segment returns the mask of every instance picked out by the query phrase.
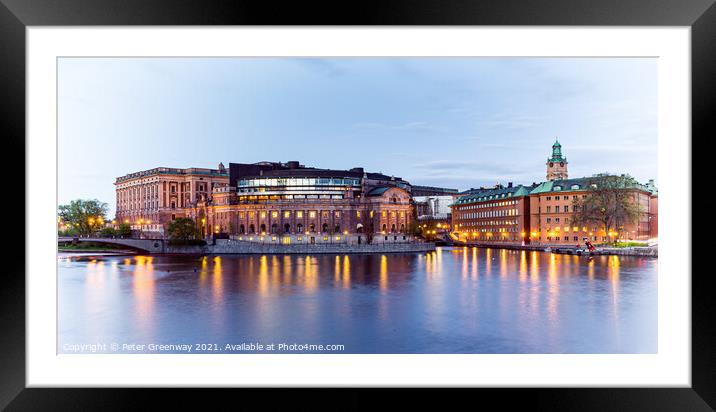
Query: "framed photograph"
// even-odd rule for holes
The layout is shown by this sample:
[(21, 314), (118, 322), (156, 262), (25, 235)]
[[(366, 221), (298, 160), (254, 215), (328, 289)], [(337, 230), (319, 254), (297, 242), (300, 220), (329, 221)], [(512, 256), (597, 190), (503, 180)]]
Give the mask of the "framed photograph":
[[(530, 391), (529, 405), (555, 409), (709, 410), (716, 403), (708, 278), (692, 276), (692, 144), (707, 135), (713, 108), (716, 10), (710, 2), (630, 2), (570, 5), (560, 1), (541, 4), (377, 5), (369, 14), (283, 10), (280, 15), (244, 2), (223, 6), (148, 4), (2, 2), (4, 125), (9, 157), (25, 158), (24, 228), (26, 250), (2, 291), (4, 309), (1, 404), (15, 410), (98, 408), (110, 397), (119, 410), (138, 402), (137, 391), (107, 388), (280, 387), (467, 387), (502, 400), (506, 391)], [(182, 405), (186, 392), (172, 401)]]

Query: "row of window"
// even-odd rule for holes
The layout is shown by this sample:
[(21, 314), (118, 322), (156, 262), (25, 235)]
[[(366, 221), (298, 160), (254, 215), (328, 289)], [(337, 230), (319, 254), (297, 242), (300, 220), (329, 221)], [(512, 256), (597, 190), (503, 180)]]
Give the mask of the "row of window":
[(506, 216), (518, 216), (518, 209), (514, 208), (504, 209), (484, 211), (479, 212), (463, 213), (461, 214), (461, 218), (466, 219), (484, 218)]
[[(567, 195), (563, 195), (561, 198), (563, 200), (569, 200), (569, 196)], [(576, 200), (578, 199), (578, 195), (572, 195), (572, 200)], [(552, 196), (546, 196), (546, 201), (550, 201), (552, 200)], [(560, 196), (554, 196), (554, 200), (556, 201), (560, 201)], [(587, 195), (581, 195), (583, 199), (587, 197)]]
[(315, 186), (319, 185), (324, 186), (360, 186), (360, 179), (354, 178), (260, 178), (256, 179), (247, 179), (239, 180), (238, 185), (240, 187), (286, 187)]
[(517, 220), (500, 220), (498, 221), (484, 221), (470, 222), (460, 223), (458, 227), (465, 227), (486, 226), (509, 225), (516, 225), (518, 224)]
[[(290, 219), (293, 214), (298, 220), (306, 216), (310, 219), (315, 219), (318, 215), (318, 211), (313, 210), (309, 211), (300, 211), (258, 211), (260, 212), (252, 211), (245, 212), (239, 210), (238, 215), (239, 219), (242, 219), (248, 216), (249, 219), (253, 219), (258, 215), (259, 218), (264, 219), (270, 214), (272, 219), (277, 219), (281, 214), (284, 219)], [(386, 218), (389, 214), (392, 219), (398, 216), (401, 218), (405, 218), (405, 211), (399, 211), (397, 214), (395, 210), (390, 212), (383, 210), (385, 211), (381, 211), (381, 217)], [(329, 219), (331, 211), (322, 211), (320, 216), (324, 219)], [(341, 216), (341, 211), (333, 211), (333, 215), (338, 220)], [(356, 217), (361, 219), (362, 211), (356, 211)], [(374, 217), (374, 211), (369, 211), (370, 218)]]
[[(238, 232), (240, 235), (247, 234), (264, 234), (268, 233), (273, 234), (279, 234), (280, 229), (282, 229), (282, 234), (289, 234), (293, 233), (300, 234), (304, 233), (304, 225), (300, 223), (297, 224), (293, 227), (287, 223), (280, 227), (276, 222), (270, 226), (270, 232), (267, 232), (267, 224), (259, 224), (257, 232), (257, 226), (253, 224), (248, 225), (240, 224), (238, 228)], [(383, 224), (380, 230), (384, 233), (405, 233), (405, 224), (400, 224), (398, 227), (395, 223), (388, 226), (387, 224)], [(317, 225), (311, 222), (305, 229), (306, 234), (317, 232)], [(325, 222), (321, 227), (321, 233), (329, 233), (331, 227)], [(337, 223), (332, 229), (332, 233), (341, 233), (341, 226)], [(363, 229), (360, 225), (355, 229), (359, 233), (363, 233)]]
[[(553, 230), (558, 232), (561, 231), (568, 232), (570, 231), (570, 227), (568, 226), (561, 227), (557, 226), (552, 229), (552, 228), (548, 226), (544, 230), (548, 232)], [(571, 227), (571, 231), (576, 232), (580, 231), (579, 227), (575, 226)], [(581, 229), (583, 232), (587, 232), (589, 228), (585, 227), (582, 227)], [(593, 226), (592, 231), (592, 232), (596, 232), (598, 228), (594, 227)]]
[(495, 207), (500, 207), (513, 205), (517, 205), (517, 200), (511, 200), (507, 201), (496, 202), (486, 203), (479, 203), (463, 206), (460, 207), (460, 211), (461, 210), (469, 209), (467, 210)]

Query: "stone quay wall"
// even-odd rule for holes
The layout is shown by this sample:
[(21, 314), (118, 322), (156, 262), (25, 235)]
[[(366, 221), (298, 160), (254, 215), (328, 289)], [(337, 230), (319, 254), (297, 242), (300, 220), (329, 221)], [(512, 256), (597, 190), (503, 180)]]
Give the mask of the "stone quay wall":
[(424, 252), (435, 250), (435, 244), (431, 242), (426, 242), (363, 244), (296, 244), (284, 245), (222, 239), (217, 239), (216, 245), (209, 244), (205, 246), (165, 246), (164, 253), (173, 254), (318, 254), (322, 253), (329, 254), (385, 253), (401, 253)]

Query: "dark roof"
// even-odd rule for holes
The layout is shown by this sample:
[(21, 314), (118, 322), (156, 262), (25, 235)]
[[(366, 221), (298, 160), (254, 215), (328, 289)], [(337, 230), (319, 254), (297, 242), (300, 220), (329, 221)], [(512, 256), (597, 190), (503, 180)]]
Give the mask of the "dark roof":
[(370, 190), (366, 193), (366, 196), (379, 196), (383, 194), (388, 190), (392, 188), (393, 187), (388, 187), (382, 186), (380, 187), (376, 187)]
[[(553, 193), (586, 190), (592, 182), (598, 178), (598, 176), (594, 176), (592, 177), (585, 177), (570, 179), (562, 179), (544, 182), (541, 183), (530, 192), (530, 194)], [(657, 195), (657, 188), (650, 183), (645, 185), (636, 182), (628, 187), (648, 192), (653, 195)]]
[(302, 166), (296, 162), (292, 165), (288, 163), (279, 163), (263, 162), (259, 164), (242, 164), (230, 163), (229, 167), (231, 175), (230, 184), (235, 185), (237, 180), (242, 179), (269, 177), (310, 177), (363, 178), (364, 174), (368, 179), (404, 182), (400, 177), (389, 176), (381, 173), (365, 173), (362, 168), (356, 168), (349, 170), (323, 169)]
[(522, 185), (512, 186), (500, 186), (489, 188), (472, 189), (465, 195), (459, 198), (454, 204), (459, 204), (480, 202), (490, 200), (525, 196), (529, 195), (532, 186), (527, 187)]

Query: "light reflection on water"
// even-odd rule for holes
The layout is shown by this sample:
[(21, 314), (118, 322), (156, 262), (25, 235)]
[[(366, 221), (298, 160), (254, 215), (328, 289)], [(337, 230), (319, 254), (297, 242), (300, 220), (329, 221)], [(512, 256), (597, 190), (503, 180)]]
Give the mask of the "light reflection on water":
[(65, 344), (100, 343), (235, 343), (248, 342), (279, 343), (344, 344), (346, 353), (654, 353), (657, 349), (657, 259), (605, 256), (587, 258), (530, 251), (465, 248), (439, 248), (433, 252), (419, 254), (212, 256), (144, 256), (59, 259), (59, 353)]

